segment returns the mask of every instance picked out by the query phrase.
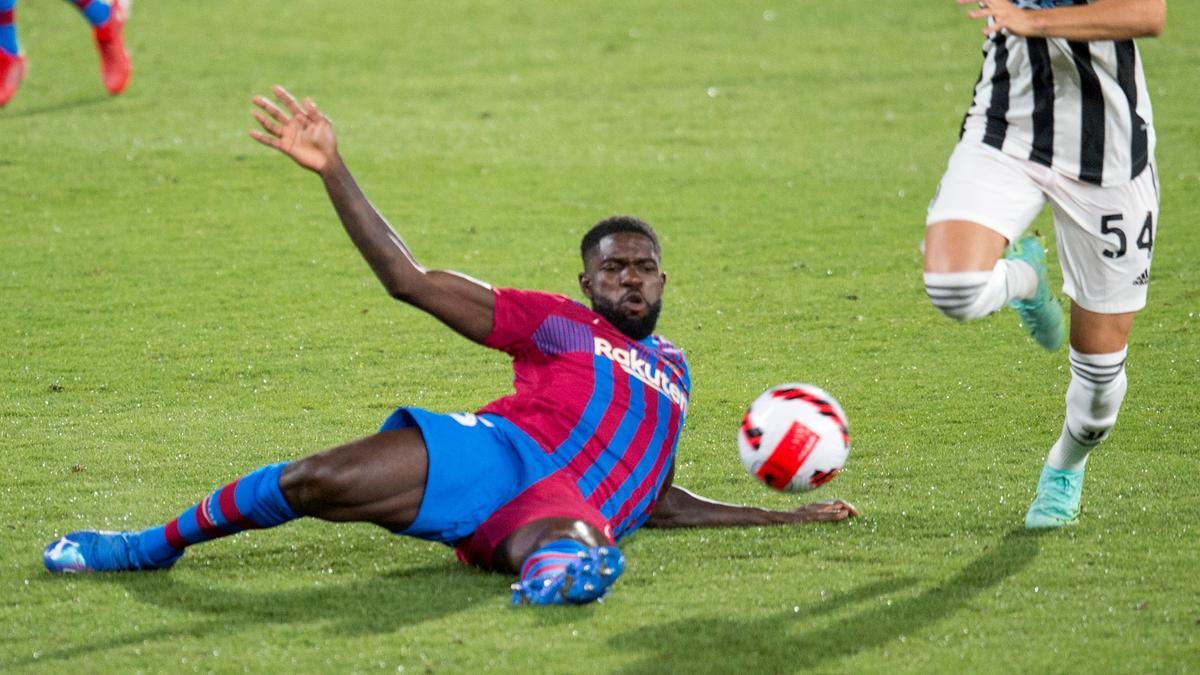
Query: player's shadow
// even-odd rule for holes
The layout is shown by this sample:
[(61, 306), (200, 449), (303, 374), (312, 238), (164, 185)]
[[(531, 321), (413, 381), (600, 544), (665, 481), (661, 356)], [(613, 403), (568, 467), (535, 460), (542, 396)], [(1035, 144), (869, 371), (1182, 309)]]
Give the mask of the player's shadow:
[(94, 106), (109, 101), (113, 97), (106, 95), (90, 95), (44, 105), (14, 110), (4, 113), (0, 113), (0, 120), (39, 116), (73, 110), (80, 108)]
[(111, 633), (100, 630), (92, 641), (43, 652), (34, 657), (4, 663), (4, 667), (54, 663), (109, 650), (150, 643), (168, 643), (184, 637), (232, 638), (264, 625), (282, 625), (321, 622), (324, 630), (343, 635), (398, 632), (409, 626), (461, 612), (481, 602), (501, 603), (507, 587), (502, 577), (448, 564), (401, 570), (367, 577), (348, 583), (332, 583), (280, 591), (260, 591), (212, 583), (198, 584), (179, 580), (170, 572), (82, 575), (71, 579), (76, 584), (117, 584), (136, 600), (161, 607), (165, 613), (178, 617), (169, 628)]
[[(849, 657), (919, 631), (959, 611), (973, 598), (1026, 567), (1037, 556), (1039, 534), (1021, 529), (1009, 532), (998, 545), (977, 558), (949, 580), (927, 589), (911, 599), (888, 601), (882, 597), (918, 583), (910, 578), (871, 583), (815, 605), (787, 610), (765, 619), (745, 620), (719, 618), (683, 620), (651, 628), (642, 627), (613, 637), (610, 642), (616, 649), (650, 653), (621, 672), (629, 673), (710, 672), (715, 668), (725, 672), (759, 672), (763, 662), (789, 663), (789, 672), (828, 668), (833, 660)], [(870, 603), (857, 612), (803, 632), (794, 627), (797, 622), (811, 623), (815, 615), (831, 614), (857, 603)]]

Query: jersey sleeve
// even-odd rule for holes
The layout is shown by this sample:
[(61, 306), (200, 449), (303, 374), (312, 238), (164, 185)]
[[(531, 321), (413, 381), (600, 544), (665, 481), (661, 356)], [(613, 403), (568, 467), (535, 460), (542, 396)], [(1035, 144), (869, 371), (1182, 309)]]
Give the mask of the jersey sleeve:
[(548, 317), (570, 300), (564, 296), (544, 292), (504, 288), (506, 289), (494, 289), (495, 298), (493, 324), (492, 330), (483, 342), (484, 345), (513, 355), (533, 347), (532, 336)]

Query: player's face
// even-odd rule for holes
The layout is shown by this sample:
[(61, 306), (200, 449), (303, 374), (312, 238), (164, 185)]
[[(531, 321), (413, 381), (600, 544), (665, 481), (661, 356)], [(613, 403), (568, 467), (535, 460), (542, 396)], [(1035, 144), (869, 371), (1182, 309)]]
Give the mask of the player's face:
[(667, 276), (661, 271), (659, 258), (650, 239), (638, 233), (617, 233), (603, 238), (585, 262), (585, 271), (579, 275), (581, 291), (592, 301), (592, 308), (625, 334), (634, 339), (643, 339), (653, 332), (661, 307), (661, 297)]

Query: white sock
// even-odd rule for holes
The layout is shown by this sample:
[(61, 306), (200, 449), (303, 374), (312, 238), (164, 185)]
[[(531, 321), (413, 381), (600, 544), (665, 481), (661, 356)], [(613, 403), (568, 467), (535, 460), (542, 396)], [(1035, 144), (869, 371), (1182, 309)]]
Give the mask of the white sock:
[(1054, 469), (1074, 471), (1083, 470), (1090, 452), (1106, 438), (1115, 424), (1122, 401), (1127, 389), (1127, 379), (1124, 368), (1127, 352), (1127, 347), (1118, 352), (1103, 354), (1081, 354), (1071, 347), (1069, 356), (1072, 375), (1066, 394), (1066, 414), (1062, 434), (1050, 451), (1046, 463)]
[(1030, 299), (1036, 294), (1038, 286), (1038, 278), (1036, 270), (1023, 260), (1015, 260), (1001, 259), (996, 265), (1005, 264), (1005, 276), (1007, 284), (1007, 301), (1014, 299)]
[(923, 275), (927, 292), (933, 304), (946, 315), (961, 321), (982, 318), (998, 310), (1015, 298), (1030, 298), (1037, 291), (1037, 276), (1033, 268), (1023, 261), (999, 259), (991, 271), (940, 273), (927, 272)]

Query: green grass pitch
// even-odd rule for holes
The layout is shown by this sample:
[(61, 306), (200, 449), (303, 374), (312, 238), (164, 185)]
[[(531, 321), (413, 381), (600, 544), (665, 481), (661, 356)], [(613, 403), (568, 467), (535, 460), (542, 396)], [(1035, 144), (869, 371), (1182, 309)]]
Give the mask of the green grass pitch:
[[(979, 66), (980, 31), (951, 3), (571, 1), (139, 2), (127, 30), (137, 69), (127, 94), (104, 96), (86, 27), (67, 3), (22, 1), (17, 12), (31, 71), (0, 119), (0, 667), (3, 672), (890, 672), (1195, 672), (1200, 669), (1200, 494), (1196, 488), (1200, 373), (1200, 159), (1196, 71), (1200, 8), (1172, 1), (1165, 37), (1141, 43), (1155, 104), (1163, 201), (1149, 305), (1132, 332), (1128, 395), (1116, 430), (1090, 463), (1080, 526), (1034, 537), (1019, 528), (1045, 453), (1061, 424), (1067, 355), (1039, 352), (1008, 311), (966, 326), (943, 319), (924, 298), (918, 249), (925, 209), (951, 148)], [(741, 411), (766, 386), (807, 380), (834, 393), (848, 410), (855, 444), (845, 473), (811, 497), (851, 499), (863, 518), (835, 526), (638, 533), (624, 544), (630, 567), (603, 605), (530, 611), (508, 607), (507, 578), (459, 567), (444, 547), (395, 537), (372, 526), (300, 522), (195, 548), (170, 573), (53, 577), (41, 568), (41, 547), (72, 528), (139, 529), (173, 516), (216, 486), (265, 463), (301, 456), (369, 432), (398, 403), (448, 411), (472, 409), (509, 390), (506, 358), (470, 344), (383, 293), (342, 232), (317, 180), (249, 139), (251, 96), (277, 82), (314, 97), (337, 123), (346, 161), (423, 262), (494, 282), (576, 294), (577, 239), (592, 222), (616, 212), (642, 215), (661, 230), (669, 281), (660, 331), (688, 350), (696, 388), (679, 455), (678, 483), (713, 498), (787, 509), (805, 498), (768, 492), (744, 474), (733, 442)]]

